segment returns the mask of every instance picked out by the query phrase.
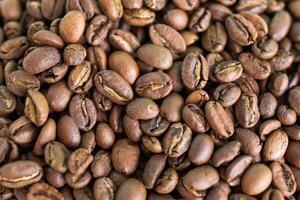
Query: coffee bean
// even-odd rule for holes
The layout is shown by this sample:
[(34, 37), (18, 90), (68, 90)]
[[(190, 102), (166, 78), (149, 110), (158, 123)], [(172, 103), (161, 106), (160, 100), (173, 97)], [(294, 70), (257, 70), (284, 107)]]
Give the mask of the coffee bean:
[(193, 131), (197, 132), (202, 133), (206, 132), (209, 128), (204, 112), (196, 105), (194, 104), (187, 104), (189, 105), (185, 105), (182, 111), (182, 116), (183, 120)]
[(97, 15), (91, 20), (86, 29), (85, 37), (88, 42), (93, 45), (98, 45), (106, 39), (108, 35), (110, 29), (112, 25), (112, 23), (106, 16), (102, 15)]
[(19, 160), (21, 161), (16, 161), (3, 165), (0, 169), (0, 182), (3, 186), (11, 188), (21, 188), (25, 186), (27, 186), (33, 183), (37, 182), (41, 179), (43, 175), (43, 171), (40, 165), (37, 163), (33, 161)]
[(99, 6), (102, 12), (107, 16), (113, 21), (114, 21), (120, 18), (123, 14), (123, 7), (121, 1), (122, 0), (114, 0), (112, 1), (108, 0), (104, 0), (100, 2), (99, 1)]
[(146, 8), (142, 7), (143, 8), (134, 9), (130, 9), (124, 10), (124, 14), (123, 15), (124, 21), (128, 23), (129, 25), (141, 27), (146, 26), (153, 23), (156, 17), (156, 14), (150, 10)]
[(111, 179), (107, 178), (98, 178), (94, 183), (93, 187), (93, 191), (95, 198), (95, 200), (113, 200), (115, 196), (116, 190), (116, 188)]
[(144, 185), (138, 180), (134, 178), (129, 178), (121, 184), (116, 194), (116, 200), (122, 200), (131, 199), (142, 200), (146, 199), (146, 189)]
[(125, 79), (115, 72), (111, 70), (103, 70), (99, 72), (94, 76), (94, 81), (97, 89), (100, 93), (115, 103), (120, 104), (127, 104), (133, 97), (133, 92), (131, 87), (127, 81)]
[(191, 17), (189, 25), (189, 28), (191, 31), (199, 33), (199, 32), (203, 32), (208, 29), (208, 28), (210, 24), (211, 19), (211, 15), (210, 11), (205, 9), (206, 8), (198, 8), (198, 9), (194, 11), (193, 15)]
[(55, 188), (51, 186), (46, 183), (34, 183), (29, 189), (29, 191), (27, 195), (27, 199), (30, 200), (36, 200), (44, 198), (55, 199), (59, 200), (63, 200), (64, 198), (62, 194)]
[(205, 134), (198, 134), (193, 140), (191, 144), (188, 152), (188, 156), (192, 163), (196, 164), (197, 165), (205, 164), (211, 157), (213, 153), (214, 149), (214, 145), (213, 141), (210, 136), (209, 136)]
[(92, 18), (94, 16), (95, 10), (93, 1), (89, 0), (67, 0), (65, 10), (66, 8), (66, 12), (68, 12), (72, 10), (77, 10), (82, 12), (88, 20)]
[(188, 88), (192, 90), (198, 89), (202, 89), (206, 84), (208, 79), (209, 70), (208, 68), (208, 64), (205, 58), (204, 58), (202, 54), (193, 53), (189, 53), (185, 58), (182, 64), (181, 75), (182, 80), (184, 85)]

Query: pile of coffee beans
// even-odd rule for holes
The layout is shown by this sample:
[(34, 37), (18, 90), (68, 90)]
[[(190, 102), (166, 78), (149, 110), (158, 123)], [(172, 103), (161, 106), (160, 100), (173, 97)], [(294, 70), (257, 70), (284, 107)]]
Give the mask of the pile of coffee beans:
[(0, 200), (7, 200), (286, 200), (300, 200), (300, 0), (75, 0), (0, 0)]

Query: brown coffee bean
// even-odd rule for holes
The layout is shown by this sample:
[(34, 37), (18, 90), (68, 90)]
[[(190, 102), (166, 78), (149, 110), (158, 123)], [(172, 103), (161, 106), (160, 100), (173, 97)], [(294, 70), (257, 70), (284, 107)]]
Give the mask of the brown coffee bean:
[(69, 172), (76, 175), (82, 175), (87, 169), (92, 162), (93, 161), (93, 157), (87, 150), (82, 148), (79, 148), (72, 152), (68, 158), (67, 165)]
[(58, 50), (52, 47), (48, 47), (46, 46), (44, 47), (40, 47), (36, 48), (28, 53), (25, 57), (23, 61), (23, 66), (25, 70), (32, 74), (37, 74), (47, 70), (48, 69), (56, 65), (60, 62), (61, 58), (61, 56)]
[(209, 165), (202, 165), (204, 166), (194, 168), (189, 171), (183, 178), (183, 186), (190, 192), (195, 195), (196, 192), (199, 191), (205, 190), (216, 184), (219, 180), (220, 178), (218, 173), (217, 170)]
[(68, 65), (67, 65), (63, 63), (58, 63), (58, 64), (49, 69), (45, 71), (40, 74), (39, 73), (39, 78), (42, 82), (49, 83), (55, 83), (63, 79), (66, 74), (68, 71)]
[(115, 72), (111, 70), (103, 70), (99, 72), (94, 76), (94, 81), (98, 92), (99, 92), (106, 97), (115, 103), (124, 105), (128, 103), (133, 97), (133, 92), (131, 87), (129, 83), (121, 76)]
[(137, 98), (132, 101), (127, 105), (126, 110), (127, 115), (133, 119), (146, 120), (151, 119), (159, 115), (159, 108), (157, 104), (152, 100), (147, 98)]
[(53, 119), (49, 118), (45, 123), (41, 129), (34, 146), (33, 153), (37, 155), (43, 155), (44, 153), (44, 148), (46, 144), (50, 142), (55, 140), (56, 136), (56, 123)]
[(40, 126), (41, 126), (47, 121), (49, 112), (49, 107), (46, 99), (44, 96), (44, 95), (37, 91), (32, 90), (28, 90), (28, 95), (26, 99), (24, 111), (25, 114), (35, 125)]
[(155, 191), (161, 194), (167, 194), (173, 191), (175, 188), (178, 182), (179, 177), (178, 176), (177, 171), (172, 168), (168, 168), (163, 172), (161, 176), (157, 181), (155, 188)]
[(253, 54), (249, 53), (243, 53), (239, 55), (239, 60), (241, 63), (243, 67), (243, 71), (255, 79), (259, 80), (263, 80), (269, 77), (271, 73), (271, 69), (270, 65), (267, 61), (261, 60), (255, 57)]
[(216, 65), (216, 67), (214, 71), (214, 75), (219, 82), (231, 82), (236, 80), (242, 75), (243, 69), (243, 68), (240, 62), (238, 61), (233, 60), (229, 60), (229, 61), (220, 62), (220, 63)]
[(229, 137), (233, 134), (234, 130), (234, 126), (233, 122), (231, 118), (221, 105), (221, 104), (215, 101), (210, 101), (206, 103), (205, 108), (205, 115), (207, 119), (209, 126), (215, 131), (217, 135), (224, 138), (228, 138)]
[(85, 26), (85, 20), (86, 20), (84, 15), (82, 12), (74, 10), (68, 12), (61, 20), (59, 24), (59, 34), (64, 41), (64, 42), (69, 43), (75, 43), (79, 42), (80, 39), (84, 32)]
[(111, 157), (109, 152), (102, 150), (98, 152), (97, 152), (94, 157), (93, 161), (90, 166), (90, 170), (93, 176), (93, 178), (97, 178), (104, 177), (108, 176), (112, 169), (111, 161)]
[(141, 200), (145, 200), (147, 195), (146, 189), (144, 185), (138, 180), (134, 178), (129, 178), (121, 184), (116, 194), (116, 200), (126, 200), (130, 199)]
[(83, 96), (77, 95), (75, 95), (71, 100), (69, 106), (69, 111), (70, 115), (74, 120), (80, 130), (87, 131), (91, 130), (94, 126), (96, 122), (97, 112), (96, 114), (96, 109), (92, 101), (88, 98)]
[(142, 61), (145, 63), (158, 69), (162, 69), (164, 70), (168, 69), (172, 66), (173, 62), (173, 60), (171, 52), (167, 49), (163, 47), (153, 44), (145, 44), (138, 49), (137, 53), (137, 57)]
[(52, 141), (53, 142), (49, 142), (45, 147), (44, 154), (44, 159), (47, 164), (54, 169), (59, 172), (64, 173), (67, 171), (67, 161), (69, 154), (70, 156), (70, 151), (61, 143), (60, 142)]
[(283, 195), (280, 191), (281, 190), (275, 189), (269, 189), (265, 192), (264, 193), (262, 197), (262, 200), (263, 200), (277, 199), (284, 200), (284, 196)]
[(181, 112), (184, 105), (184, 100), (182, 96), (177, 93), (172, 93), (166, 97), (162, 102), (161, 106), (160, 107), (160, 112), (162, 116), (163, 117), (170, 122), (177, 122), (181, 120)]
[(108, 59), (109, 68), (114, 71), (121, 75), (125, 80), (131, 84), (134, 84), (139, 75), (140, 71), (138, 66), (134, 59), (128, 53), (121, 51), (116, 51), (111, 54), (110, 55)]
[(73, 192), (69, 191), (71, 190), (69, 188), (66, 189), (69, 189), (69, 190), (67, 190), (69, 194), (68, 195), (68, 199), (65, 196), (66, 200), (74, 200), (74, 199), (77, 200), (84, 199), (89, 200), (93, 200), (94, 198), (92, 190), (91, 191), (90, 187), (85, 187), (83, 188), (77, 189), (73, 189)]
[(250, 156), (246, 155), (241, 155), (235, 159), (227, 166), (225, 171), (225, 175), (224, 175), (226, 180), (230, 186), (235, 186), (240, 184), (240, 181), (243, 174), (251, 164), (253, 160), (254, 159)]
[(114, 105), (110, 113), (108, 121), (109, 121), (110, 126), (113, 130), (114, 132), (119, 133), (123, 133), (123, 124), (121, 119), (124, 117), (125, 113), (125, 107), (123, 107), (119, 105)]
[(298, 116), (300, 113), (300, 108), (298, 102), (299, 102), (299, 98), (298, 98), (300, 95), (300, 87), (295, 87), (289, 91), (288, 97), (288, 101), (290, 106), (297, 114)]
[[(187, 27), (188, 23), (188, 16), (186, 12), (180, 9), (174, 9), (170, 10), (164, 14), (163, 18), (166, 23), (178, 31), (183, 30)], [(149, 0), (147, 1), (152, 1), (150, 0)], [(165, 2), (167, 2), (166, 0)]]
[(136, 9), (141, 8), (143, 4), (143, 0), (122, 0), (122, 6), (123, 4), (124, 8), (131, 9)]
[(252, 93), (243, 93), (240, 98), (235, 105), (235, 115), (238, 122), (242, 127), (246, 128), (250, 128), (256, 125), (260, 117), (260, 115), (258, 107), (258, 99), (256, 95)]
[(212, 160), (213, 165), (216, 167), (218, 167), (231, 161), (239, 154), (241, 146), (241, 143), (237, 141), (232, 141), (222, 146), (214, 152), (214, 153), (211, 160)]
[(74, 67), (70, 72), (68, 79), (68, 87), (74, 92), (79, 94), (83, 94), (89, 91), (93, 85), (93, 80), (94, 70), (89, 62), (85, 61), (82, 62), (82, 63)]
[(101, 148), (106, 149), (111, 148), (115, 141), (115, 135), (112, 129), (108, 124), (104, 123), (100, 123), (97, 125), (96, 132), (96, 142)]
[(109, 41), (112, 46), (117, 49), (122, 50), (128, 53), (132, 53), (136, 51), (140, 45), (140, 43), (137, 37), (132, 33), (128, 31), (120, 29), (115, 29), (111, 31), (109, 35)]
[(247, 155), (255, 156), (259, 154), (262, 149), (262, 144), (257, 134), (248, 129), (240, 128), (236, 128), (235, 131), (235, 139), (241, 143), (241, 147), (244, 153), (249, 154)]
[(143, 144), (147, 150), (153, 153), (161, 153), (163, 151), (162, 148), (161, 142), (155, 137), (150, 137), (152, 136), (143, 135), (145, 136), (142, 136), (141, 140)]
[(161, 72), (151, 72), (143, 75), (138, 78), (135, 85), (135, 91), (136, 91), (138, 95), (149, 98), (155, 100), (163, 98), (168, 95), (171, 91), (173, 87), (172, 83), (172, 79), (165, 73)]
[(200, 2), (199, 0), (190, 0), (192, 1), (186, 0), (172, 0), (172, 1), (175, 5), (181, 9), (188, 11), (190, 11), (194, 9), (199, 6)]
[(91, 181), (92, 177), (89, 171), (86, 171), (86, 172), (78, 177), (78, 175), (75, 175), (69, 172), (66, 173), (65, 176), (66, 183), (71, 187), (75, 189), (78, 189), (86, 187), (89, 183)]
[(291, 125), (295, 123), (297, 119), (296, 114), (296, 112), (287, 106), (285, 105), (280, 105), (279, 107), (278, 105), (277, 112), (277, 117), (280, 122), (284, 125)]
[(93, 187), (93, 191), (95, 199), (96, 200), (113, 200), (115, 197), (116, 190), (116, 186), (115, 186), (110, 178), (106, 178), (100, 178), (95, 181)]
[(41, 30), (37, 32), (32, 36), (32, 40), (37, 43), (41, 45), (44, 45), (53, 47), (58, 48), (62, 48), (64, 46), (64, 42), (63, 42), (62, 38), (61, 38), (56, 34), (46, 30)]
[(107, 57), (105, 52), (102, 48), (98, 47), (89, 47), (87, 50), (87, 57), (90, 62), (96, 66), (98, 70), (106, 69), (107, 67)]
[(154, 11), (159, 11), (163, 9), (166, 5), (167, 4), (167, 0), (144, 0), (144, 5), (150, 9)]
[(241, 183), (242, 188), (243, 192), (244, 192), (249, 195), (256, 195), (262, 193), (271, 184), (272, 178), (272, 173), (270, 169), (266, 165), (259, 163), (253, 165), (249, 167), (242, 178)]
[(146, 8), (142, 7), (143, 8), (133, 9), (128, 9), (124, 11), (123, 17), (124, 21), (128, 23), (129, 25), (141, 27), (146, 26), (153, 23), (156, 17), (156, 14), (150, 10)]
[(231, 39), (237, 43), (242, 46), (247, 46), (252, 44), (256, 41), (257, 37), (257, 32), (253, 24), (243, 16), (239, 14), (234, 14), (226, 18), (225, 24), (227, 32)]
[(224, 200), (228, 199), (228, 197), (231, 191), (229, 186), (226, 182), (222, 181), (221, 181), (212, 187), (211, 188), (206, 196), (206, 199), (209, 200), (219, 199), (220, 200)]
[(189, 147), (192, 140), (192, 132), (190, 128), (186, 125), (184, 123), (178, 122), (170, 125), (170, 126), (164, 135), (162, 142), (163, 147), (163, 151), (169, 156), (172, 157), (178, 157), (180, 156), (187, 151)]
[(121, 1), (122, 0), (114, 0), (112, 1), (108, 0), (104, 0), (99, 2), (99, 6), (102, 12), (107, 16), (113, 21), (117, 20), (122, 17), (123, 13), (123, 7)]
[(267, 85), (270, 92), (276, 97), (278, 97), (282, 95), (287, 91), (289, 82), (287, 74), (286, 74), (282, 72), (279, 72), (272, 74), (268, 82), (268, 85)]
[(35, 140), (37, 136), (37, 130), (35, 126), (31, 120), (27, 117), (24, 115), (23, 115), (10, 124), (8, 131), (6, 134), (9, 138), (17, 144), (23, 146), (30, 146)]
[(49, 108), (53, 111), (57, 112), (65, 110), (71, 98), (72, 92), (67, 86), (68, 85), (64, 82), (66, 81), (60, 81), (51, 85), (50, 86), (46, 94), (46, 98), (49, 105)]
[(275, 13), (275, 14), (270, 22), (269, 27), (269, 34), (274, 40), (279, 41), (284, 38), (287, 34), (290, 28), (292, 19), (290, 15), (287, 11), (283, 10)]
[(17, 0), (4, 0), (1, 4), (1, 15), (4, 19), (8, 21), (11, 20), (18, 20), (21, 16), (22, 13), (21, 2)]
[(255, 13), (259, 13), (257, 14), (264, 12), (266, 10), (268, 2), (267, 2), (263, 0), (240, 0), (236, 7), (236, 8), (239, 12), (244, 11), (252, 12)]
[(138, 165), (140, 154), (140, 150), (137, 144), (127, 139), (120, 139), (115, 143), (112, 149), (112, 163), (115, 170), (126, 175), (132, 174), (136, 169)]
[(287, 161), (288, 161), (293, 165), (298, 168), (300, 167), (300, 161), (298, 156), (299, 152), (298, 149), (300, 145), (300, 142), (296, 141), (291, 141), (293, 140), (289, 141), (288, 147), (286, 151), (285, 156), (284, 156)]
[(162, 154), (156, 154), (158, 155), (154, 155), (150, 158), (149, 159), (145, 165), (142, 177), (143, 181), (144, 184), (147, 189), (152, 189), (158, 180), (165, 166), (167, 158), (167, 156)]
[[(140, 124), (138, 119), (133, 118), (129, 117), (131, 116), (125, 115), (123, 119), (123, 127), (124, 131), (129, 139), (135, 142), (139, 142), (143, 133), (142, 128), (141, 130)], [(137, 112), (139, 112), (138, 110)]]
[(20, 160), (18, 161), (10, 162), (10, 163), (3, 165), (0, 169), (0, 182), (3, 186), (11, 188), (21, 188), (29, 185), (33, 183), (37, 182), (41, 179), (43, 175), (43, 171), (41, 166), (37, 163), (33, 161), (25, 160)]
[(193, 90), (197, 89), (201, 89), (206, 85), (208, 78), (209, 73), (208, 64), (206, 60), (202, 54), (194, 53), (189, 53), (185, 58), (182, 64), (181, 75), (182, 80), (184, 85), (189, 89)]
[(199, 8), (197, 9), (196, 9), (190, 19), (189, 25), (189, 29), (194, 32), (199, 33), (199, 32), (203, 32), (208, 29), (209, 26), (211, 21), (211, 15), (210, 11), (204, 8)]
[(241, 91), (239, 87), (238, 87), (233, 83), (225, 83), (217, 86), (213, 93), (213, 98), (217, 101), (224, 107), (229, 107), (235, 104), (236, 102), (239, 98), (241, 94)]
[(229, 196), (229, 200), (238, 200), (242, 199), (249, 200), (256, 200), (256, 198), (242, 193), (234, 193), (236, 194), (232, 194)]
[(112, 25), (112, 22), (104, 15), (97, 15), (91, 20), (86, 29), (85, 37), (86, 37), (87, 42), (94, 46), (97, 45), (101, 44), (107, 37), (110, 29)]
[(294, 55), (291, 52), (280, 49), (279, 49), (276, 55), (269, 60), (269, 61), (272, 71), (282, 71), (291, 67), (292, 63), (294, 59)]
[(94, 15), (96, 11), (93, 4), (94, 4), (94, 2), (90, 0), (67, 0), (65, 8), (66, 12), (68, 12), (72, 10), (77, 10), (82, 12), (88, 20), (92, 18)]
[(64, 186), (65, 185), (65, 181), (64, 176), (63, 174), (54, 170), (54, 169), (50, 167), (45, 169), (45, 177), (48, 183), (52, 186), (56, 188), (60, 188)]
[(217, 22), (212, 24), (211, 24), (208, 28), (203, 34), (201, 38), (201, 43), (204, 49), (211, 52), (219, 52), (223, 51), (227, 42), (227, 34), (225, 30), (225, 28), (221, 23)]
[(208, 161), (211, 157), (213, 153), (214, 149), (214, 145), (213, 141), (209, 135), (203, 134), (198, 134), (193, 140), (189, 148), (188, 153), (188, 157), (191, 162), (197, 165), (201, 165), (207, 163)]
[(295, 140), (299, 140), (300, 129), (299, 125), (295, 124), (290, 126), (285, 126), (284, 129), (287, 134), (291, 139)]
[(150, 25), (149, 32), (150, 38), (153, 43), (158, 45), (167, 48), (174, 54), (178, 54), (183, 53), (186, 49), (186, 45), (184, 40), (182, 36), (173, 28), (167, 25), (163, 24), (156, 24), (151, 26)]
[(258, 38), (262, 38), (264, 36), (268, 34), (268, 26), (265, 20), (257, 14), (250, 11), (244, 11), (240, 13), (243, 16), (248, 20), (254, 25), (255, 25), (255, 29), (257, 30), (257, 36)]
[(143, 120), (139, 123), (141, 123), (141, 127), (144, 133), (145, 133), (150, 136), (158, 136), (163, 134), (168, 128), (170, 124), (170, 122), (165, 119), (160, 115), (158, 115), (158, 116), (152, 119), (148, 120)]
[(278, 50), (278, 43), (274, 40), (265, 36), (265, 37), (262, 38), (258, 40), (252, 45), (251, 49), (254, 55), (261, 59), (265, 59), (263, 60), (269, 59), (275, 56)]
[(259, 100), (259, 110), (262, 118), (267, 119), (265, 118), (270, 118), (275, 115), (275, 111), (276, 113), (278, 103), (276, 99), (272, 94), (273, 93), (268, 92), (260, 95)]
[(63, 57), (64, 61), (67, 65), (78, 65), (82, 63), (86, 56), (87, 55), (86, 50), (82, 45), (78, 44), (71, 44), (67, 46), (64, 49)]
[(270, 166), (273, 176), (273, 182), (272, 180), (273, 185), (277, 188), (282, 192), (284, 196), (289, 196), (293, 194), (296, 190), (296, 181), (293, 173), (289, 166), (283, 163), (282, 163), (275, 161)]
[(62, 15), (64, 11), (64, 6), (66, 2), (65, 0), (58, 1), (56, 0), (55, 1), (51, 0), (42, 0), (41, 3), (41, 10), (43, 15), (46, 19), (53, 20), (58, 17)]
[(30, 200), (47, 199), (52, 199), (63, 200), (64, 198), (62, 194), (55, 188), (51, 186), (46, 183), (34, 183), (29, 189), (29, 191), (27, 195), (27, 199)]
[(83, 135), (82, 136), (80, 146), (81, 147), (85, 149), (89, 152), (91, 153), (94, 149), (96, 145), (96, 142), (95, 135), (94, 131), (89, 131), (87, 132)]
[(6, 86), (0, 86), (0, 114), (1, 116), (5, 116), (12, 113), (15, 110), (16, 106), (16, 99), (14, 95), (10, 92)]
[(183, 107), (182, 114), (183, 121), (194, 131), (199, 133), (203, 133), (207, 131), (209, 128), (204, 112), (196, 105), (194, 104), (188, 104)]
[(232, 14), (232, 12), (229, 8), (224, 5), (217, 3), (213, 3), (208, 6), (208, 10), (212, 13), (211, 14), (212, 19), (217, 21), (224, 22), (227, 17)]

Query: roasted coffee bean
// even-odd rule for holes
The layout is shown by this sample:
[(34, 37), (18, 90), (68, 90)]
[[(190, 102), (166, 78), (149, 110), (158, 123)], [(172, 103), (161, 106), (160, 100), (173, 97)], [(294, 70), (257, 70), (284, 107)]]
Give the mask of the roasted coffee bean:
[(111, 70), (102, 70), (95, 75), (94, 78), (95, 85), (98, 91), (99, 92), (106, 97), (115, 103), (120, 104), (127, 104), (133, 97), (133, 92), (131, 87), (129, 83), (121, 76), (115, 72)]
[(274, 40), (265, 36), (265, 37), (262, 38), (258, 40), (252, 45), (251, 49), (254, 55), (261, 59), (265, 59), (263, 60), (269, 59), (275, 56), (278, 51), (278, 43)]
[(146, 120), (151, 119), (155, 117), (159, 114), (159, 108), (156, 103), (152, 100), (147, 98), (137, 98), (132, 101), (127, 105), (126, 110), (127, 115), (133, 119)]
[(137, 57), (146, 64), (147, 64), (154, 67), (158, 69), (168, 69), (172, 66), (173, 62), (173, 60), (171, 52), (167, 49), (163, 47), (157, 45), (151, 44), (145, 44), (138, 49), (137, 53)]
[(206, 84), (208, 79), (209, 73), (209, 69), (208, 64), (206, 60), (202, 54), (194, 53), (189, 53), (185, 58), (182, 64), (181, 75), (182, 80), (184, 85), (189, 89), (193, 90), (198, 89), (202, 89)]
[(240, 128), (236, 128), (235, 131), (236, 140), (240, 142), (241, 143), (241, 147), (244, 153), (249, 154), (247, 155), (255, 156), (259, 154), (262, 149), (262, 144), (257, 134), (248, 129)]
[(249, 167), (242, 178), (241, 183), (242, 188), (243, 192), (249, 195), (256, 195), (262, 193), (264, 190), (268, 188), (272, 181), (272, 173), (270, 169), (270, 168), (263, 164), (258, 163), (253, 165)]
[(292, 19), (291, 18), (290, 14), (286, 11), (285, 10), (281, 10), (281, 11), (276, 12), (269, 24), (269, 34), (274, 40), (279, 41), (284, 38), (287, 34), (290, 28)]
[(141, 127), (143, 131), (144, 132), (148, 135), (153, 136), (158, 136), (163, 134), (168, 128), (170, 124), (170, 122), (165, 119), (160, 115), (158, 115), (158, 116), (152, 119), (148, 120), (143, 120), (139, 123), (141, 123)]
[(232, 141), (224, 145), (215, 151), (212, 157), (212, 164), (216, 167), (218, 167), (231, 161), (239, 154), (241, 146), (241, 143), (237, 141)]
[(131, 84), (134, 84), (139, 75), (140, 71), (138, 66), (134, 59), (127, 53), (122, 51), (115, 51), (110, 55), (108, 60), (109, 68), (114, 71), (118, 73), (127, 81)]
[(296, 190), (296, 181), (293, 173), (289, 166), (283, 163), (281, 163), (277, 161), (274, 161), (270, 166), (271, 172), (272, 170), (273, 178), (272, 182), (275, 187), (276, 187), (282, 192), (284, 196), (289, 196), (295, 192)]
[(183, 53), (186, 49), (186, 45), (184, 40), (183, 38), (176, 30), (169, 26), (164, 24), (156, 24), (149, 27), (149, 34), (152, 42), (155, 44), (168, 48), (172, 53), (177, 54)]
[(193, 140), (190, 146), (188, 153), (188, 157), (191, 162), (197, 165), (201, 165), (206, 163), (211, 157), (213, 153), (214, 149), (214, 143), (210, 136), (205, 134), (198, 134)]
[(186, 175), (184, 175), (182, 184), (188, 191), (195, 195), (197, 195), (197, 191), (202, 191), (208, 189), (212, 186), (219, 182), (220, 177), (217, 170), (209, 165), (202, 165), (204, 166), (194, 168), (189, 171)]
[(84, 94), (89, 91), (92, 86), (93, 82), (93, 71), (92, 67), (90, 63), (86, 61), (83, 61), (82, 63), (74, 67), (71, 71), (68, 78), (68, 86), (73, 92), (81, 94)]
[(51, 186), (46, 183), (36, 183), (32, 185), (31, 186), (27, 195), (27, 199), (30, 200), (47, 199), (52, 199), (63, 200), (64, 198), (62, 194), (55, 188)]
[(239, 98), (241, 94), (241, 91), (239, 87), (233, 83), (225, 83), (217, 86), (213, 93), (213, 98), (217, 101), (224, 107), (229, 107), (235, 104), (236, 102)]
[(235, 105), (235, 115), (238, 122), (242, 127), (246, 128), (250, 128), (256, 125), (260, 117), (260, 113), (258, 107), (258, 99), (256, 95), (252, 93), (243, 93), (240, 98)]
[(108, 35), (110, 29), (112, 25), (112, 23), (106, 16), (102, 15), (97, 15), (91, 20), (86, 29), (85, 37), (86, 37), (87, 42), (88, 42), (92, 45), (98, 45), (106, 39)]
[(60, 188), (64, 186), (65, 185), (65, 181), (64, 177), (62, 173), (58, 172), (52, 168), (50, 167), (45, 170), (45, 175), (47, 182), (51, 185), (56, 188)]
[(231, 39), (240, 45), (245, 46), (251, 45), (252, 44), (256, 41), (257, 37), (257, 32), (253, 24), (243, 16), (239, 14), (233, 14), (226, 19), (225, 23), (228, 34)]
[(29, 185), (33, 183), (37, 182), (41, 179), (43, 175), (43, 171), (41, 166), (37, 163), (33, 161), (25, 160), (18, 160), (20, 161), (16, 161), (3, 165), (0, 169), (0, 182), (3, 186), (11, 188), (21, 188)]
[(113, 200), (115, 197), (116, 190), (116, 186), (115, 186), (110, 178), (106, 178), (100, 178), (95, 181), (93, 187), (93, 191), (95, 199), (96, 200)]
[(204, 48), (208, 51), (213, 52), (219, 52), (223, 51), (227, 42), (227, 32), (226, 34), (225, 28), (221, 23), (217, 22), (208, 27), (208, 29), (204, 32), (202, 37), (201, 38), (201, 43), (203, 47)]
[(152, 189), (158, 180), (166, 164), (167, 156), (163, 154), (156, 154), (158, 155), (153, 155), (147, 162), (145, 165), (145, 166), (142, 177), (143, 178), (143, 182), (146, 188), (148, 189)]
[(91, 19), (96, 11), (93, 4), (94, 4), (94, 2), (90, 0), (66, 0), (66, 7), (65, 5), (66, 12), (68, 12), (72, 10), (76, 10), (80, 11), (84, 14), (87, 19)]
[(162, 102), (162, 103), (160, 107), (160, 112), (162, 116), (163, 117), (170, 122), (176, 122), (181, 120), (181, 112), (184, 105), (184, 100), (182, 96), (177, 93), (172, 93), (166, 97)]
[(173, 87), (172, 80), (166, 73), (160, 72), (151, 72), (143, 75), (138, 78), (135, 85), (135, 91), (136, 91), (138, 95), (149, 98), (155, 100), (163, 98), (167, 96), (171, 91)]
[(23, 61), (23, 66), (25, 70), (32, 74), (37, 74), (43, 72), (59, 63), (61, 59), (61, 56), (58, 50), (53, 47), (49, 47), (45, 46), (46, 47), (40, 47), (36, 48), (28, 53), (25, 57)]
[(178, 157), (180, 156), (187, 151), (191, 143), (192, 139), (192, 132), (190, 128), (185, 124), (180, 122), (176, 123), (174, 123), (170, 125), (170, 126), (164, 135), (163, 140), (163, 150), (168, 156), (173, 157)]
[(107, 176), (111, 171), (112, 169), (111, 162), (111, 158), (110, 153), (109, 153), (106, 151), (100, 150), (102, 151), (97, 152), (94, 157), (93, 161), (90, 166), (90, 169), (93, 176), (93, 178), (98, 178)]
[(194, 104), (186, 104), (182, 110), (182, 116), (183, 120), (193, 131), (197, 132), (202, 133), (206, 132), (209, 128), (204, 112), (196, 105)]
[(64, 41), (68, 43), (75, 43), (79, 42), (80, 39), (84, 32), (85, 26), (85, 17), (83, 13), (79, 11), (73, 10), (69, 12), (61, 19), (61, 20), (59, 24), (59, 34)]
[(29, 46), (29, 42), (27, 38), (22, 36), (19, 36), (5, 41), (1, 43), (0, 48), (0, 58), (3, 59), (7, 60), (12, 59), (17, 59), (24, 55), (25, 51)]
[(146, 189), (144, 185), (138, 180), (134, 178), (130, 178), (126, 180), (120, 185), (120, 186), (116, 194), (116, 200), (123, 200), (130, 199), (141, 200), (145, 200), (147, 195)]
[(238, 61), (233, 60), (229, 60), (229, 61), (220, 62), (220, 63), (216, 65), (216, 67), (214, 71), (214, 75), (219, 82), (225, 82), (225, 83), (234, 81), (238, 79), (242, 74), (243, 70), (243, 68), (240, 62)]
[(137, 144), (127, 139), (121, 139), (116, 142), (112, 149), (112, 163), (115, 170), (126, 175), (132, 174), (136, 169), (138, 165), (140, 154), (140, 150)]
[(193, 15), (191, 16), (189, 24), (189, 28), (191, 31), (199, 33), (199, 32), (203, 32), (208, 29), (209, 26), (211, 21), (211, 15), (210, 11), (205, 9), (206, 8), (198, 8), (198, 9), (194, 11)]
[(67, 171), (67, 160), (70, 154), (70, 152), (63, 144), (59, 142), (54, 141), (49, 143), (45, 146), (44, 155), (45, 161), (48, 165), (54, 169), (59, 172), (64, 173)]
[(179, 31), (182, 30), (184, 30), (188, 24), (188, 17), (187, 13), (180, 9), (171, 9), (173, 10), (169, 10), (166, 14), (165, 12), (164, 18), (163, 16), (165, 22), (169, 25), (175, 29)]
[(44, 95), (38, 91), (30, 90), (29, 89), (27, 99), (26, 97), (24, 112), (25, 114), (35, 125), (40, 126), (41, 126), (47, 121), (49, 112), (49, 108), (48, 103)]
[(68, 88), (66, 83), (64, 82), (66, 81), (59, 81), (53, 84), (49, 87), (45, 97), (46, 97), (50, 109), (57, 112), (65, 110), (66, 106), (67, 107), (72, 95), (72, 91)]
[(153, 23), (156, 17), (156, 14), (150, 10), (144, 7), (136, 9), (130, 9), (124, 10), (123, 18), (125, 22), (127, 22), (129, 25), (141, 27), (146, 26)]
[(234, 123), (229, 115), (224, 109), (221, 104), (215, 101), (210, 101), (206, 103), (205, 108), (205, 115), (207, 119), (209, 126), (214, 130), (217, 135), (223, 138), (227, 138), (229, 137), (233, 134), (234, 130)]
[(64, 11), (64, 6), (66, 2), (65, 0), (60, 1), (54, 0), (56, 1), (48, 0), (45, 0), (41, 1), (41, 10), (44, 17), (50, 20), (53, 20), (58, 17), (62, 15)]
[(123, 7), (121, 1), (122, 0), (114, 0), (112, 1), (108, 0), (104, 0), (100, 2), (99, 1), (99, 6), (102, 12), (112, 20), (114, 21), (122, 17), (123, 13)]

